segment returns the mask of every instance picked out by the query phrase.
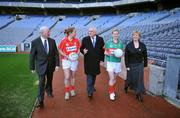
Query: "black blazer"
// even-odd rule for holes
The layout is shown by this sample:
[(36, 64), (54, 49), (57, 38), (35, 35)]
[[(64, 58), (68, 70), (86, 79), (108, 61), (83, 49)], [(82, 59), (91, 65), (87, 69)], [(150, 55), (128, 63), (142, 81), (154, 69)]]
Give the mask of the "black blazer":
[(129, 64), (140, 63), (144, 63), (144, 67), (147, 67), (148, 62), (147, 57), (147, 52), (146, 45), (144, 43), (140, 42), (139, 43), (139, 48), (136, 49), (134, 46), (133, 41), (129, 42), (131, 43), (128, 43), (125, 49), (125, 63), (126, 67), (129, 67)]
[(48, 38), (49, 48), (49, 52), (48, 54), (46, 53), (42, 42), (40, 37), (32, 41), (31, 45), (30, 58), (30, 68), (31, 70), (35, 70), (36, 68), (37, 73), (40, 75), (46, 74), (45, 73), (48, 67), (48, 72), (54, 72), (55, 68), (55, 66), (59, 66), (59, 55), (55, 41), (56, 40), (54, 40), (50, 38)]
[[(104, 48), (104, 42), (102, 37), (96, 36), (96, 40), (95, 49), (93, 46), (90, 36), (86, 36), (88, 37), (84, 37), (82, 40), (82, 43), (80, 49), (80, 51), (84, 56), (84, 62), (85, 74), (89, 74), (96, 75), (100, 73), (100, 61), (104, 61), (104, 51), (103, 46)], [(86, 48), (89, 51), (84, 55), (84, 54), (83, 50)]]

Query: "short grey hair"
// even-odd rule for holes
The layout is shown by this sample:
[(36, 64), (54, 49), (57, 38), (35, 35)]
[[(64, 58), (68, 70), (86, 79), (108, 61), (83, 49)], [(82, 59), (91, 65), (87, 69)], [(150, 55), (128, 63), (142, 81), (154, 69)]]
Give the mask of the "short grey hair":
[(90, 26), (89, 29), (94, 29), (92, 30), (96, 32), (97, 30), (98, 29), (94, 26)]
[(40, 28), (39, 32), (42, 33), (46, 30), (50, 30), (49, 29), (47, 26), (44, 26), (40, 27)]

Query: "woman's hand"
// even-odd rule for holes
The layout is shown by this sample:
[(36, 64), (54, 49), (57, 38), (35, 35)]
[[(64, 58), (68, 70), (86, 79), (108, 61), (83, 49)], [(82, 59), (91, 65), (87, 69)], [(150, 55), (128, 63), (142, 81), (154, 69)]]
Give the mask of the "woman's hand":
[(104, 53), (104, 54), (109, 56), (113, 54), (112, 51), (111, 51), (108, 49), (106, 49)]
[(148, 67), (144, 67), (144, 71), (148, 71), (149, 68)]

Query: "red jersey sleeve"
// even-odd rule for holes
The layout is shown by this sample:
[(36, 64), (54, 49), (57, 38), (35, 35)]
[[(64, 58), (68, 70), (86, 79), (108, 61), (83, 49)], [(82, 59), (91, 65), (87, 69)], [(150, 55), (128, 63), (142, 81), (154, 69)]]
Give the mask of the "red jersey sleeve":
[(58, 50), (59, 49), (63, 50), (64, 46), (64, 42), (65, 43), (63, 39), (58, 46)]

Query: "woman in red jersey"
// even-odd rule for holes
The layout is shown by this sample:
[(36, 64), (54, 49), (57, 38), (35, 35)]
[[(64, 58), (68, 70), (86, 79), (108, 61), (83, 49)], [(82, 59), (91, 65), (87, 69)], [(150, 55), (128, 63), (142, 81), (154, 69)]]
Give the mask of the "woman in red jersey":
[(62, 69), (63, 67), (64, 73), (65, 93), (65, 100), (69, 100), (70, 96), (74, 96), (76, 95), (75, 90), (75, 73), (77, 69), (78, 64), (78, 60), (77, 59), (79, 54), (80, 44), (79, 40), (76, 37), (76, 31), (74, 27), (70, 27), (65, 30), (66, 37), (63, 38), (60, 43), (58, 47), (61, 55), (62, 65)]

